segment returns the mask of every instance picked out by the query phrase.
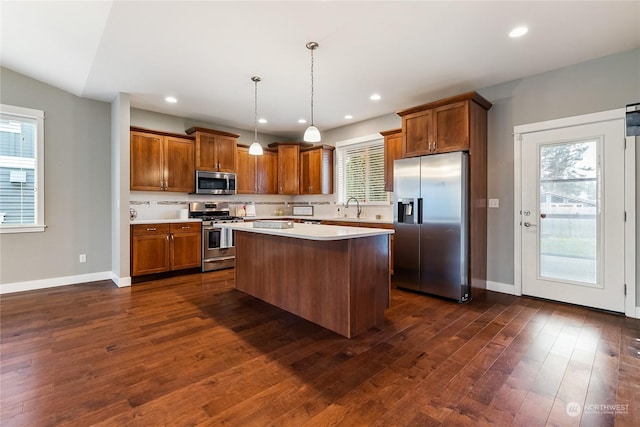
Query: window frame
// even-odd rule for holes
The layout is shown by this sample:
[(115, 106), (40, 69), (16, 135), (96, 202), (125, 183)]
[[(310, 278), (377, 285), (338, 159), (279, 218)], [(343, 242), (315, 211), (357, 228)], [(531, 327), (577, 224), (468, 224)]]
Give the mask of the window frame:
[(0, 104), (0, 112), (3, 114), (36, 121), (36, 144), (34, 158), (35, 166), (34, 171), (36, 176), (34, 184), (35, 197), (34, 224), (6, 224), (0, 223), (0, 234), (17, 233), (44, 232), (46, 228), (45, 222), (44, 201), (45, 188), (44, 177), (44, 124), (45, 114), (43, 110), (34, 109), (4, 104)]
[[(379, 134), (372, 134), (341, 141), (340, 141), (335, 144), (336, 150), (336, 164), (335, 179), (337, 190), (337, 199), (336, 203), (342, 204), (346, 203), (346, 196), (341, 190), (346, 188), (346, 183), (340, 183), (340, 177), (341, 173), (340, 168), (340, 158), (344, 155), (344, 151), (350, 146), (369, 143), (373, 145), (377, 142), (381, 143), (383, 151), (384, 153), (384, 138)], [(367, 206), (386, 206), (391, 204), (390, 193), (385, 191), (386, 195), (386, 201), (359, 201), (360, 205)], [(384, 166), (382, 172), (384, 175)], [(346, 174), (342, 175), (346, 178)]]

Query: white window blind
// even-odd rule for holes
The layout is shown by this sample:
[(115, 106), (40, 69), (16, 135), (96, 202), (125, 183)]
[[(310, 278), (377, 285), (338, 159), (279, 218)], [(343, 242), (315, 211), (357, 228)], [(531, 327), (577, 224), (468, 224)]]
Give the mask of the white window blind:
[(337, 174), (339, 202), (343, 203), (351, 197), (356, 197), (360, 202), (369, 203), (388, 203), (388, 195), (384, 188), (384, 139), (374, 139), (352, 144), (337, 147)]
[(44, 176), (43, 172), (44, 118), (43, 111), (5, 105), (1, 105), (0, 114), (0, 232), (44, 231)]

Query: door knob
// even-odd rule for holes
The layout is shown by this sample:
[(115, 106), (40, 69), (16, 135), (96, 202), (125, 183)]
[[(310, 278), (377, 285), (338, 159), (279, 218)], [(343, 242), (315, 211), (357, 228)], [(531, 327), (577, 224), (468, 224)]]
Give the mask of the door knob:
[(524, 225), (526, 227), (536, 227), (536, 224), (533, 224), (528, 222), (524, 222), (523, 226)]

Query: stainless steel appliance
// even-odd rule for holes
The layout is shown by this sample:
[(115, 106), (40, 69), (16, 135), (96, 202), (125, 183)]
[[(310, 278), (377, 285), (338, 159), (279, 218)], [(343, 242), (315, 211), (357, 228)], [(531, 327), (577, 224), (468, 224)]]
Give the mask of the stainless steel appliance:
[(198, 202), (190, 202), (189, 216), (192, 218), (198, 218), (202, 219), (202, 271), (210, 271), (234, 267), (235, 261), (235, 250), (232, 230), (220, 227), (220, 223), (237, 222), (242, 222), (243, 218), (231, 216), (228, 203)]
[(195, 170), (195, 193), (198, 194), (221, 195), (231, 195), (236, 194), (236, 173), (218, 172)]
[(394, 223), (395, 235), (394, 284), (399, 287), (462, 301), (470, 299), (469, 277), (468, 206), (468, 154), (463, 151), (396, 160), (394, 164)]

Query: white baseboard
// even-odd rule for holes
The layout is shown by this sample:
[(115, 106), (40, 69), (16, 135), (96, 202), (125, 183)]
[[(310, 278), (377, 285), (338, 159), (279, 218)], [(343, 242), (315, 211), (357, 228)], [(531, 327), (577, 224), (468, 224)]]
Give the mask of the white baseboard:
[(132, 277), (125, 277), (121, 278), (116, 275), (112, 272), (110, 272), (110, 279), (119, 287), (130, 287), (132, 283), (131, 278)]
[(70, 276), (59, 277), (53, 278), (29, 281), (10, 283), (0, 285), (0, 294), (4, 294), (27, 291), (75, 284), (89, 282), (105, 280), (113, 280), (109, 271), (101, 272)]
[(515, 290), (515, 286), (513, 285), (497, 282), (490, 281), (486, 281), (487, 290), (503, 293), (513, 295), (519, 295)]
[(636, 307), (636, 309), (635, 316), (630, 316), (635, 318), (637, 319), (640, 319), (640, 307)]

